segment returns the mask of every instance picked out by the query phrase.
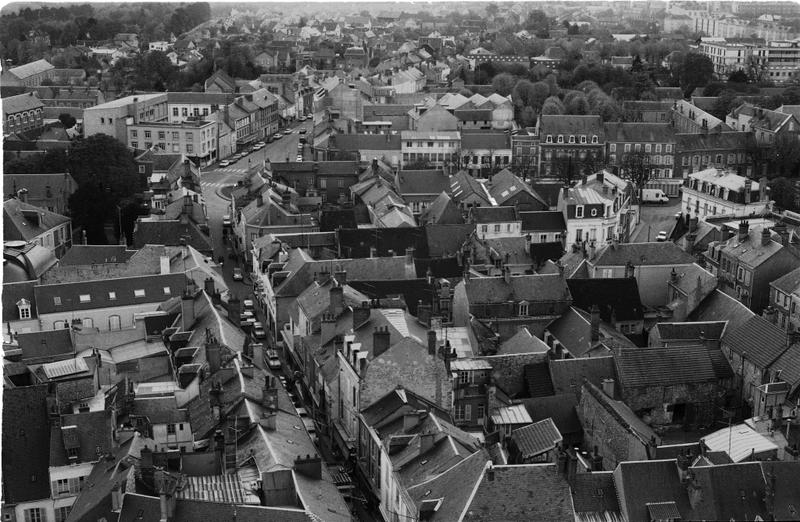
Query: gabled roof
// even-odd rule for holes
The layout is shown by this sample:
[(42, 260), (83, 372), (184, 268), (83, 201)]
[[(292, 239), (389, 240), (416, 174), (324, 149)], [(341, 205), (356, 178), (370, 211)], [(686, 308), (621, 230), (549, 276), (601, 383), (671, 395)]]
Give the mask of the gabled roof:
[(591, 262), (595, 267), (614, 266), (625, 266), (629, 261), (636, 266), (668, 265), (687, 265), (695, 262), (695, 257), (686, 252), (672, 242), (633, 243), (621, 243), (616, 245), (610, 244), (598, 252), (596, 258)]
[[(643, 143), (647, 142), (660, 143), (670, 143), (674, 142), (674, 127), (669, 123), (613, 122), (605, 123), (606, 140), (610, 142), (632, 142)], [(658, 102), (647, 102), (650, 103), (660, 103)]]
[(48, 386), (44, 384), (24, 387), (5, 387), (3, 391), (2, 450), (2, 468), (4, 496), (4, 502), (13, 504), (50, 498), (51, 494), (49, 475), (49, 459), (50, 429), (46, 399)]
[(61, 415), (61, 427), (55, 426), (51, 427), (50, 446), (50, 467), (70, 465), (73, 461), (67, 457), (66, 448), (73, 447), (78, 449), (78, 462), (84, 463), (98, 461), (102, 455), (110, 452), (114, 448), (112, 414), (111, 410), (103, 410), (92, 412), (65, 415)]
[(8, 69), (8, 71), (16, 77), (23, 80), (33, 75), (54, 69), (55, 67), (46, 60), (45, 59), (41, 59)]
[(715, 289), (708, 297), (703, 300), (698, 308), (690, 315), (690, 319), (696, 321), (728, 321), (728, 326), (727, 331), (731, 330), (733, 325), (740, 325), (756, 315), (740, 301), (730, 296), (719, 289)]
[[(213, 522), (225, 520), (235, 520), (239, 522), (313, 522), (317, 518), (304, 510), (291, 507), (270, 507), (192, 500), (176, 499), (174, 516), (169, 519), (173, 522)], [(130, 492), (124, 495), (119, 515), (118, 522), (135, 522), (155, 520), (160, 520), (161, 516), (160, 497), (142, 495)]]
[(727, 329), (722, 339), (723, 345), (738, 355), (743, 356), (762, 370), (767, 368), (782, 354), (788, 349), (786, 334), (776, 325), (759, 316), (754, 316), (744, 322), (733, 325)]
[(568, 286), (561, 275), (553, 274), (551, 275), (529, 275), (511, 276), (508, 284), (503, 277), (472, 278), (465, 283), (467, 295), (470, 304), (485, 303), (497, 303), (511, 301), (518, 302), (525, 300), (530, 302), (545, 301), (567, 301), (571, 299)]
[(540, 135), (575, 135), (598, 136), (600, 143), (604, 142), (604, 129), (602, 117), (594, 115), (541, 115), (539, 119)]
[(714, 382), (733, 377), (733, 372), (720, 356), (714, 356), (713, 351), (702, 345), (677, 347), (652, 347), (645, 349), (620, 349), (615, 358), (618, 378), (623, 387), (630, 388), (653, 386), (675, 386), (684, 384)]
[(502, 131), (497, 132), (481, 131), (461, 131), (461, 147), (463, 151), (489, 150), (493, 150), (497, 151), (511, 148), (510, 135)]
[(454, 200), (459, 202), (473, 196), (478, 198), (483, 201), (485, 205), (492, 205), (494, 201), (489, 194), (484, 184), (479, 181), (465, 171), (461, 171), (450, 177), (450, 192)]
[(21, 112), (33, 110), (44, 107), (43, 102), (32, 92), (28, 93), (3, 98), (3, 104), (2, 102), (3, 113), (7, 115), (14, 114)]
[(685, 341), (698, 340), (702, 337), (706, 339), (717, 340), (721, 339), (728, 323), (724, 321), (716, 321), (714, 322), (686, 322), (664, 323), (657, 323), (654, 327), (657, 331), (661, 341)]
[(556, 232), (561, 233), (566, 230), (563, 212), (559, 211), (520, 211), (519, 216), (522, 221), (522, 229), (523, 233), (550, 232)]
[(580, 513), (607, 513), (616, 515), (615, 520), (621, 520), (619, 502), (612, 471), (596, 471), (588, 473), (577, 473), (572, 484), (573, 503), (575, 511), (579, 516), (580, 520), (588, 520), (588, 518), (580, 517)]
[(5, 241), (14, 240), (30, 241), (49, 230), (70, 222), (70, 218), (24, 202), (15, 198), (4, 200), (3, 236)]
[[(72, 341), (70, 329), (63, 328), (55, 330), (46, 330), (35, 332), (19, 333), (17, 337), (18, 344), (22, 352), (22, 360), (28, 362), (47, 362), (61, 359), (71, 356), (75, 350)], [(3, 290), (5, 293), (5, 286)]]
[(512, 431), (511, 438), (516, 445), (522, 459), (526, 459), (535, 457), (556, 447), (563, 439), (555, 424), (552, 419), (548, 418), (517, 429)]
[(492, 177), (489, 187), (489, 192), (498, 205), (502, 205), (507, 201), (522, 192), (529, 194), (534, 199), (541, 204), (544, 209), (550, 207), (538, 194), (529, 187), (527, 183), (507, 169), (503, 169)]
[(644, 319), (644, 308), (641, 302), (637, 280), (633, 278), (595, 278), (591, 279), (566, 279), (573, 299), (573, 305), (589, 313), (595, 304), (599, 307), (601, 319), (606, 322), (623, 321), (636, 321)]
[(472, 222), (481, 224), (486, 223), (500, 223), (517, 221), (519, 218), (516, 207), (510, 206), (493, 206), (489, 207), (474, 207), (470, 209), (470, 217)]
[(787, 294), (800, 294), (800, 266), (798, 268), (784, 275), (770, 283), (771, 286)]
[(651, 520), (651, 514), (648, 510), (648, 504), (654, 504), (672, 502), (682, 518), (688, 520), (691, 507), (689, 501), (686, 486), (680, 482), (676, 460), (666, 460), (640, 461), (621, 462), (613, 473), (621, 510), (626, 520)]
[(550, 375), (555, 394), (567, 394), (580, 395), (583, 379), (587, 380), (596, 386), (601, 386), (603, 379), (616, 379), (614, 359), (611, 355), (600, 357), (549, 360)]

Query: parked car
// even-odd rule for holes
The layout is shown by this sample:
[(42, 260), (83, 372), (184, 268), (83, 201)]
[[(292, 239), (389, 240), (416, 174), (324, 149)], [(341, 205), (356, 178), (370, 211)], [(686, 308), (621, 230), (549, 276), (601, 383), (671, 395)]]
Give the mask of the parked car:
[(283, 136), (284, 135), (279, 132), (278, 132), (273, 135), (273, 139), (277, 140), (282, 138)]
[(298, 415), (302, 418), (307, 418), (309, 417), (308, 413), (306, 409), (302, 407), (297, 407), (296, 410)]
[(303, 160), (303, 156), (300, 154), (299, 153), (296, 157), (296, 161), (298, 162), (302, 162)]
[(660, 231), (657, 236), (656, 239), (656, 241), (661, 242), (663, 242), (667, 240), (667, 237), (668, 235), (666, 231)]
[(302, 115), (298, 117), (298, 121), (303, 122), (307, 120), (306, 116)]
[(302, 135), (302, 134), (306, 134), (307, 133), (307, 129), (303, 128), (302, 128), (298, 130), (298, 133)]
[(227, 160), (224, 160), (219, 163), (219, 167), (221, 168), (228, 167), (231, 163), (231, 162)]
[(253, 325), (253, 334), (256, 339), (266, 339), (266, 332), (263, 323), (256, 321)]
[(283, 131), (284, 136), (285, 135), (289, 135), (292, 134), (293, 130), (293, 129), (288, 128)]
[(243, 273), (241, 268), (237, 267), (235, 267), (233, 271), (233, 276), (232, 276), (234, 281), (243, 281)]
[(232, 225), (231, 216), (228, 214), (224, 214), (222, 220), (223, 227), (231, 227)]
[[(272, 370), (281, 370), (281, 362), (275, 350), (267, 350), (267, 363), (268, 367)], [(285, 378), (282, 381), (283, 386), (286, 387)]]
[(240, 326), (244, 328), (245, 327), (251, 327), (256, 321), (255, 317), (253, 313), (249, 311), (245, 311), (240, 314)]
[(242, 305), (245, 310), (254, 310), (254, 301), (251, 299), (245, 299), (242, 301)]

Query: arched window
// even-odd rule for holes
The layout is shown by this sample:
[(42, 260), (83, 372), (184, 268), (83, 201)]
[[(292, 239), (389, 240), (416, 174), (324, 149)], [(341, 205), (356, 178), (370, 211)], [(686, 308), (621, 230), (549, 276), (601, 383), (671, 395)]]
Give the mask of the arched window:
[(592, 137), (592, 144), (596, 144), (599, 143), (598, 136), (596, 136), (596, 135)]
[(570, 136), (569, 138), (569, 142), (570, 144), (574, 144), (575, 142), (575, 136)]
[(564, 139), (563, 135), (559, 135), (557, 139), (557, 141), (559, 144), (563, 144), (564, 143)]

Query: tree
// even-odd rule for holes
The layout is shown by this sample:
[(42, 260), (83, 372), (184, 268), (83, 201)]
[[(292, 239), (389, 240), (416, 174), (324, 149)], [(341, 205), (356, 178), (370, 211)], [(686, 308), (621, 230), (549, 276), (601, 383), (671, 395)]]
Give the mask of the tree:
[(737, 69), (730, 74), (728, 78), (728, 82), (735, 83), (747, 83), (748, 79), (747, 73), (743, 70)]
[(139, 190), (143, 189), (143, 180), (139, 180), (139, 176), (132, 156), (125, 145), (108, 135), (99, 134), (74, 142), (70, 147), (67, 165), (79, 188), (70, 198), (73, 222), (77, 226), (83, 227), (90, 243), (105, 244), (104, 223), (115, 215), (116, 205), (132, 196)]
[(691, 93), (695, 88), (705, 86), (710, 82), (714, 71), (713, 64), (708, 56), (693, 52), (684, 54), (683, 59), (674, 64), (672, 74), (678, 81), (684, 92)]
[(500, 73), (493, 78), (492, 82), (492, 86), (495, 92), (503, 96), (506, 96), (511, 93), (515, 86), (516, 82), (516, 78), (508, 73)]
[(565, 113), (565, 109), (564, 105), (561, 101), (557, 96), (549, 96), (544, 102), (541, 110), (541, 114), (546, 115), (557, 115)]
[(775, 201), (775, 206), (781, 209), (796, 212), (800, 211), (800, 187), (797, 183), (797, 179), (791, 179), (784, 177), (779, 177), (772, 179), (769, 183), (771, 199)]
[(798, 145), (796, 135), (780, 134), (776, 136), (770, 156), (772, 169), (769, 169), (772, 175), (776, 175), (788, 177), (797, 177), (800, 164), (800, 148)]
[(642, 151), (634, 151), (623, 155), (621, 163), (621, 173), (624, 178), (630, 180), (636, 188), (639, 198), (641, 202), (643, 188), (651, 178), (652, 174), (652, 169), (650, 165), (650, 155)]
[(519, 108), (530, 107), (536, 112), (541, 110), (542, 105), (549, 95), (549, 86), (543, 82), (539, 82), (533, 83), (527, 80), (519, 80), (513, 89), (512, 98), (514, 102)]
[(585, 95), (579, 91), (571, 91), (564, 97), (564, 104), (567, 114), (578, 115), (584, 115), (589, 113), (589, 104)]
[(61, 113), (58, 118), (63, 125), (65, 129), (70, 129), (76, 125), (77, 121), (73, 116), (67, 113)]

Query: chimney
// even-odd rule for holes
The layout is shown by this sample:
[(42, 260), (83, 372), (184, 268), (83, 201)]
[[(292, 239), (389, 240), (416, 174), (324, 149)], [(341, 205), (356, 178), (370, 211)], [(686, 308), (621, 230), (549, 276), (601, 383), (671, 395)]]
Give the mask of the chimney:
[(343, 270), (339, 270), (339, 271), (334, 272), (334, 277), (336, 281), (339, 285), (345, 285), (347, 282), (347, 272)]
[(429, 433), (424, 433), (420, 434), (420, 454), (423, 454), (430, 450), (433, 446), (435, 441), (435, 433), (431, 432), (427, 432)]
[(277, 414), (273, 412), (263, 412), (261, 418), (259, 419), (259, 423), (261, 427), (268, 431), (276, 431), (276, 420)]
[(209, 365), (209, 369), (211, 374), (215, 373), (221, 369), (221, 346), (215, 341), (207, 342), (205, 346), (206, 352), (206, 358)]
[(593, 449), (593, 454), (591, 460), (592, 471), (603, 471), (603, 459), (601, 455), (599, 455), (598, 446), (595, 445)]
[(362, 302), (360, 307), (353, 307), (353, 331), (359, 327), (369, 320), (371, 307), (368, 301)]
[(775, 308), (771, 306), (768, 306), (763, 312), (762, 314), (764, 319), (774, 324), (777, 322), (777, 316)]
[(407, 265), (413, 265), (414, 261), (414, 248), (412, 247), (408, 247), (405, 252), (406, 262)]
[(673, 267), (670, 274), (670, 282), (674, 284), (678, 282), (678, 275), (674, 267)]
[(325, 343), (334, 337), (335, 333), (336, 319), (332, 314), (326, 312), (322, 314), (321, 322), (320, 339), (321, 343)]
[(377, 256), (377, 251), (376, 247), (372, 246), (370, 248), (370, 253), (369, 257), (372, 258), (378, 257)]
[(233, 295), (229, 299), (227, 307), (228, 313), (228, 317), (232, 322), (236, 323), (239, 319), (241, 312), (241, 302), (237, 296)]
[(213, 278), (209, 277), (207, 277), (204, 281), (204, 290), (208, 296), (213, 296), (215, 293), (215, 286)]
[(372, 161), (372, 168), (373, 174), (377, 174), (378, 170), (378, 160), (377, 158), (373, 158)]
[(780, 237), (780, 241), (784, 246), (788, 246), (789, 235), (787, 230), (786, 223), (780, 222), (774, 225), (773, 229)]
[(751, 201), (752, 184), (752, 180), (748, 179), (746, 179), (744, 183), (743, 193), (744, 197), (744, 203), (748, 205)]
[(770, 244), (771, 240), (771, 233), (770, 229), (765, 226), (762, 230), (761, 237), (761, 244), (762, 246), (766, 246)]
[(387, 326), (380, 327), (380, 326), (373, 331), (373, 357), (377, 357), (389, 349), (390, 345), (390, 333)]
[(599, 183), (603, 183), (604, 181), (604, 171), (600, 170), (601, 171), (598, 171), (596, 175), (596, 179)]
[(600, 335), (600, 309), (596, 304), (592, 306), (590, 311), (591, 315), (591, 324), (590, 328), (591, 336), (591, 342), (593, 343), (599, 341)]
[(256, 197), (257, 207), (259, 207), (263, 206), (264, 202), (263, 194), (261, 193), (259, 193)]
[(746, 219), (739, 222), (738, 233), (738, 242), (743, 242), (747, 239), (749, 232), (749, 223)]
[(603, 391), (609, 398), (614, 399), (615, 395), (615, 379), (602, 379), (602, 387)]
[(265, 382), (262, 393), (262, 406), (267, 412), (272, 413), (278, 410), (279, 402), (276, 378), (268, 375), (265, 378)]
[(695, 216), (689, 219), (689, 231), (692, 232), (696, 232), (698, 227), (698, 218), (699, 217)]
[(502, 267), (502, 272), (504, 280), (507, 285), (510, 285), (511, 281), (511, 277), (510, 270), (507, 266)]
[(195, 322), (194, 298), (187, 290), (182, 294), (181, 301), (181, 327), (182, 331), (190, 331)]
[(428, 330), (427, 335), (427, 341), (428, 351), (429, 355), (435, 356), (436, 352), (437, 336), (435, 330)]
[(692, 232), (691, 232), (686, 235), (686, 245), (685, 249), (687, 253), (693, 253), (696, 239), (696, 234)]
[(335, 318), (339, 316), (343, 312), (344, 308), (343, 289), (339, 284), (335, 284), (330, 288), (329, 299), (329, 313)]
[(27, 203), (28, 197), (28, 189), (24, 188), (21, 189), (17, 191), (17, 198), (23, 202)]
[(322, 460), (320, 456), (316, 454), (313, 457), (307, 454), (305, 458), (298, 456), (294, 461), (294, 471), (306, 477), (317, 480), (321, 480), (322, 474)]

